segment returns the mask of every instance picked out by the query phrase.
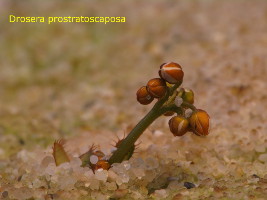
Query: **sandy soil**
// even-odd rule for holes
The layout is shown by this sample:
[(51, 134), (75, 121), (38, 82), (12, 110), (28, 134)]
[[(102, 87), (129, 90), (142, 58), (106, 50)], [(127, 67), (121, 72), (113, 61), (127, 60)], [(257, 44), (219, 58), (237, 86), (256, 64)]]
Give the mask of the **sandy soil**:
[[(53, 2), (29, 1), (25, 2), (2, 0), (0, 4), (0, 137), (0, 199), (7, 199), (180, 199), (266, 199), (267, 195), (267, 92), (267, 1), (262, 0), (248, 1), (212, 0), (194, 1), (127, 1), (123, 2), (107, 1), (61, 1)], [(129, 161), (114, 165), (109, 171), (100, 171), (95, 174), (88, 168), (79, 167), (80, 161), (77, 157), (86, 151), (94, 142), (104, 153), (109, 153), (112, 147), (111, 140), (116, 140), (116, 136), (122, 137), (148, 112), (152, 105), (143, 106), (136, 102), (135, 92), (150, 79), (156, 77), (159, 66), (167, 61), (174, 61), (181, 64), (185, 73), (183, 86), (194, 90), (196, 107), (204, 109), (210, 114), (212, 123), (211, 134), (202, 139), (190, 133), (178, 138), (173, 136), (168, 129), (168, 117), (162, 117), (150, 126), (141, 137), (138, 151)], [(65, 15), (104, 16), (126, 16), (127, 22), (120, 24), (73, 24), (9, 23), (7, 19), (10, 14), (21, 16), (61, 16)], [(72, 161), (56, 168), (52, 155), (52, 146), (55, 139), (66, 139), (65, 147)]]

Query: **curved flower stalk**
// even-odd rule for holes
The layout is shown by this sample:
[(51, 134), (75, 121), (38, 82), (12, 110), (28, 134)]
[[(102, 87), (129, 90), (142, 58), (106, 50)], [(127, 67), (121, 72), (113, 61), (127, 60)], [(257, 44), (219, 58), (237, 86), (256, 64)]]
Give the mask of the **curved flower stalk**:
[[(160, 66), (159, 73), (160, 78), (154, 78), (148, 81), (146, 85), (141, 87), (137, 92), (137, 100), (140, 104), (147, 105), (151, 103), (157, 98), (157, 101), (150, 111), (139, 122), (126, 137), (118, 141), (115, 146), (116, 148), (109, 159), (104, 153), (99, 150), (93, 145), (87, 152), (80, 156), (82, 162), (82, 166), (88, 166), (94, 171), (100, 168), (107, 170), (111, 167), (113, 163), (120, 163), (124, 160), (130, 159), (134, 152), (136, 147), (135, 143), (137, 140), (151, 123), (159, 117), (163, 115), (168, 116), (176, 115), (169, 120), (169, 124), (170, 132), (175, 136), (182, 136), (190, 131), (199, 136), (205, 136), (209, 134), (209, 122), (210, 118), (206, 111), (198, 109), (194, 106), (194, 92), (190, 89), (179, 88), (183, 81), (184, 73), (181, 66), (173, 62), (165, 63)], [(70, 162), (61, 144), (60, 148), (54, 148), (54, 157), (57, 165), (58, 165), (64, 162)], [(191, 109), (189, 116), (187, 110)]]
[[(143, 119), (138, 123), (124, 140), (120, 144), (108, 161), (110, 165), (122, 162), (125, 158), (129, 151), (131, 151), (136, 141), (150, 124), (155, 120), (162, 115), (169, 116), (176, 114), (177, 116), (171, 118), (169, 122), (169, 127), (174, 136), (181, 136), (190, 131), (199, 136), (204, 136), (209, 134), (209, 115), (203, 110), (194, 108), (194, 95), (193, 91), (189, 89), (179, 88), (183, 81), (184, 73), (181, 66), (173, 62), (169, 63), (165, 63), (160, 66), (159, 74), (160, 78), (154, 78), (148, 81), (147, 85), (140, 88), (137, 92), (137, 101), (144, 105), (151, 103), (154, 99), (158, 99), (158, 100), (153, 107)], [(190, 108), (192, 112), (191, 116), (185, 116), (185, 110)]]

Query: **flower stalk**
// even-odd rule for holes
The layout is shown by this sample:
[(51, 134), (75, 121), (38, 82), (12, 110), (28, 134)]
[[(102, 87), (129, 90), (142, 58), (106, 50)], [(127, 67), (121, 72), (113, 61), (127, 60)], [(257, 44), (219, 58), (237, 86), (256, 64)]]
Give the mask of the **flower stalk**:
[[(183, 81), (184, 72), (179, 64), (172, 62), (166, 63), (160, 66), (159, 74), (160, 78), (155, 78), (148, 81), (147, 85), (140, 88), (137, 92), (137, 101), (142, 104), (146, 105), (152, 102), (154, 98), (159, 99), (156, 103), (143, 119), (135, 126), (126, 138), (122, 139), (116, 147), (117, 147), (108, 161), (111, 166), (114, 163), (121, 163), (123, 160), (131, 158), (128, 156), (130, 151), (135, 148), (135, 143), (137, 140), (153, 121), (162, 115), (170, 116), (176, 113), (177, 117), (172, 117), (169, 122), (169, 127), (174, 136), (181, 136), (190, 131), (200, 136), (208, 134), (209, 122), (209, 116), (205, 111), (199, 110), (193, 105), (194, 101), (194, 94), (192, 90), (182, 88), (177, 90)], [(186, 109), (191, 109), (193, 112), (192, 116), (186, 117), (185, 112)]]
[[(90, 149), (79, 157), (82, 162), (81, 166), (91, 168), (94, 172), (99, 169), (107, 170), (115, 163), (121, 163), (122, 161), (130, 159), (136, 148), (135, 143), (142, 134), (156, 119), (162, 115), (167, 116), (178, 115), (172, 117), (169, 121), (169, 128), (171, 133), (175, 136), (181, 137), (188, 132), (192, 132), (196, 135), (201, 136), (205, 136), (209, 134), (209, 120), (210, 118), (206, 111), (198, 109), (194, 106), (194, 94), (192, 90), (183, 88), (178, 89), (183, 81), (184, 72), (179, 64), (172, 62), (166, 63), (160, 66), (159, 74), (160, 78), (154, 78), (148, 81), (146, 86), (143, 86), (136, 92), (137, 100), (140, 104), (147, 105), (151, 103), (154, 99), (158, 100), (152, 108), (131, 131), (126, 138), (120, 139), (115, 144), (116, 149), (109, 158), (109, 155), (105, 155), (99, 148), (98, 150), (96, 146), (92, 145)], [(71, 162), (61, 142), (56, 141), (53, 150), (53, 155), (57, 166), (66, 162)], [(194, 112), (186, 114), (186, 109), (190, 109)]]
[(130, 149), (135, 143), (137, 140), (148, 127), (152, 122), (165, 113), (165, 112), (170, 111), (180, 112), (180, 111), (176, 106), (172, 105), (164, 105), (173, 94), (176, 90), (181, 84), (182, 82), (180, 81), (169, 89), (169, 90), (165, 95), (165, 96), (158, 100), (158, 101), (142, 120), (135, 126), (129, 134), (122, 142), (117, 149), (110, 158), (109, 161), (110, 165), (114, 163), (119, 163), (123, 161), (125, 156)]

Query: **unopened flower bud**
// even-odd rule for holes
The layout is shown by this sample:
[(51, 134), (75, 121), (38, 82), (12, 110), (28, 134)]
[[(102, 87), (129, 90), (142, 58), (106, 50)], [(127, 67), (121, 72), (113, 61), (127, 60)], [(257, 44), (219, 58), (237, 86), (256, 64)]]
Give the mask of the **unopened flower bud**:
[(147, 90), (146, 86), (141, 87), (139, 90), (138, 90), (136, 94), (137, 96), (137, 101), (141, 104), (146, 105), (151, 103), (154, 99), (154, 97), (152, 97), (152, 96)]
[(173, 134), (175, 136), (181, 136), (183, 135), (188, 131), (189, 123), (188, 119), (185, 118), (181, 116), (175, 116), (177, 117), (172, 117), (169, 121), (169, 126), (170, 130)]
[(179, 64), (172, 62), (168, 63), (165, 63), (160, 66), (159, 75), (161, 78), (172, 84), (178, 83), (178, 82), (183, 80), (184, 73), (181, 66)]
[(185, 103), (186, 102), (192, 104), (194, 103), (194, 94), (192, 90), (190, 89), (184, 89), (184, 90), (181, 97)]
[(148, 81), (147, 86), (147, 90), (152, 96), (156, 98), (160, 98), (164, 96), (167, 90), (166, 84), (164, 80), (160, 78), (155, 78)]
[(191, 116), (189, 120), (190, 122), (190, 127), (193, 132), (194, 133), (199, 136), (205, 136), (209, 134), (209, 120), (210, 118), (206, 111), (199, 109), (198, 110), (194, 112)]

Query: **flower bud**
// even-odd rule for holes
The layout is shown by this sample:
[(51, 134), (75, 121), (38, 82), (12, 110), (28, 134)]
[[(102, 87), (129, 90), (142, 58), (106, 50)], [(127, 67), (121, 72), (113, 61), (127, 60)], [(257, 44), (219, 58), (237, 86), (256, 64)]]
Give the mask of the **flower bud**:
[(146, 105), (151, 103), (154, 99), (150, 93), (148, 93), (146, 86), (141, 87), (139, 90), (138, 90), (136, 94), (137, 96), (137, 101), (141, 104)]
[(190, 122), (190, 127), (195, 134), (199, 136), (205, 136), (209, 134), (209, 120), (210, 118), (206, 111), (199, 109), (198, 110), (194, 112), (191, 116), (189, 120)]
[(172, 117), (169, 121), (169, 126), (170, 130), (173, 134), (175, 136), (181, 136), (185, 134), (188, 130), (189, 125), (189, 121), (185, 118), (181, 116), (175, 116), (177, 117)]
[(184, 73), (183, 72), (182, 68), (179, 64), (172, 62), (168, 63), (165, 63), (160, 66), (159, 75), (161, 78), (172, 84), (174, 84), (178, 82), (183, 80)]
[(194, 94), (192, 90), (190, 89), (184, 89), (184, 90), (181, 97), (185, 103), (186, 102), (192, 104), (194, 103)]
[(164, 96), (167, 90), (166, 84), (164, 80), (159, 78), (155, 78), (148, 81), (147, 86), (147, 90), (152, 96), (156, 98), (160, 98)]

